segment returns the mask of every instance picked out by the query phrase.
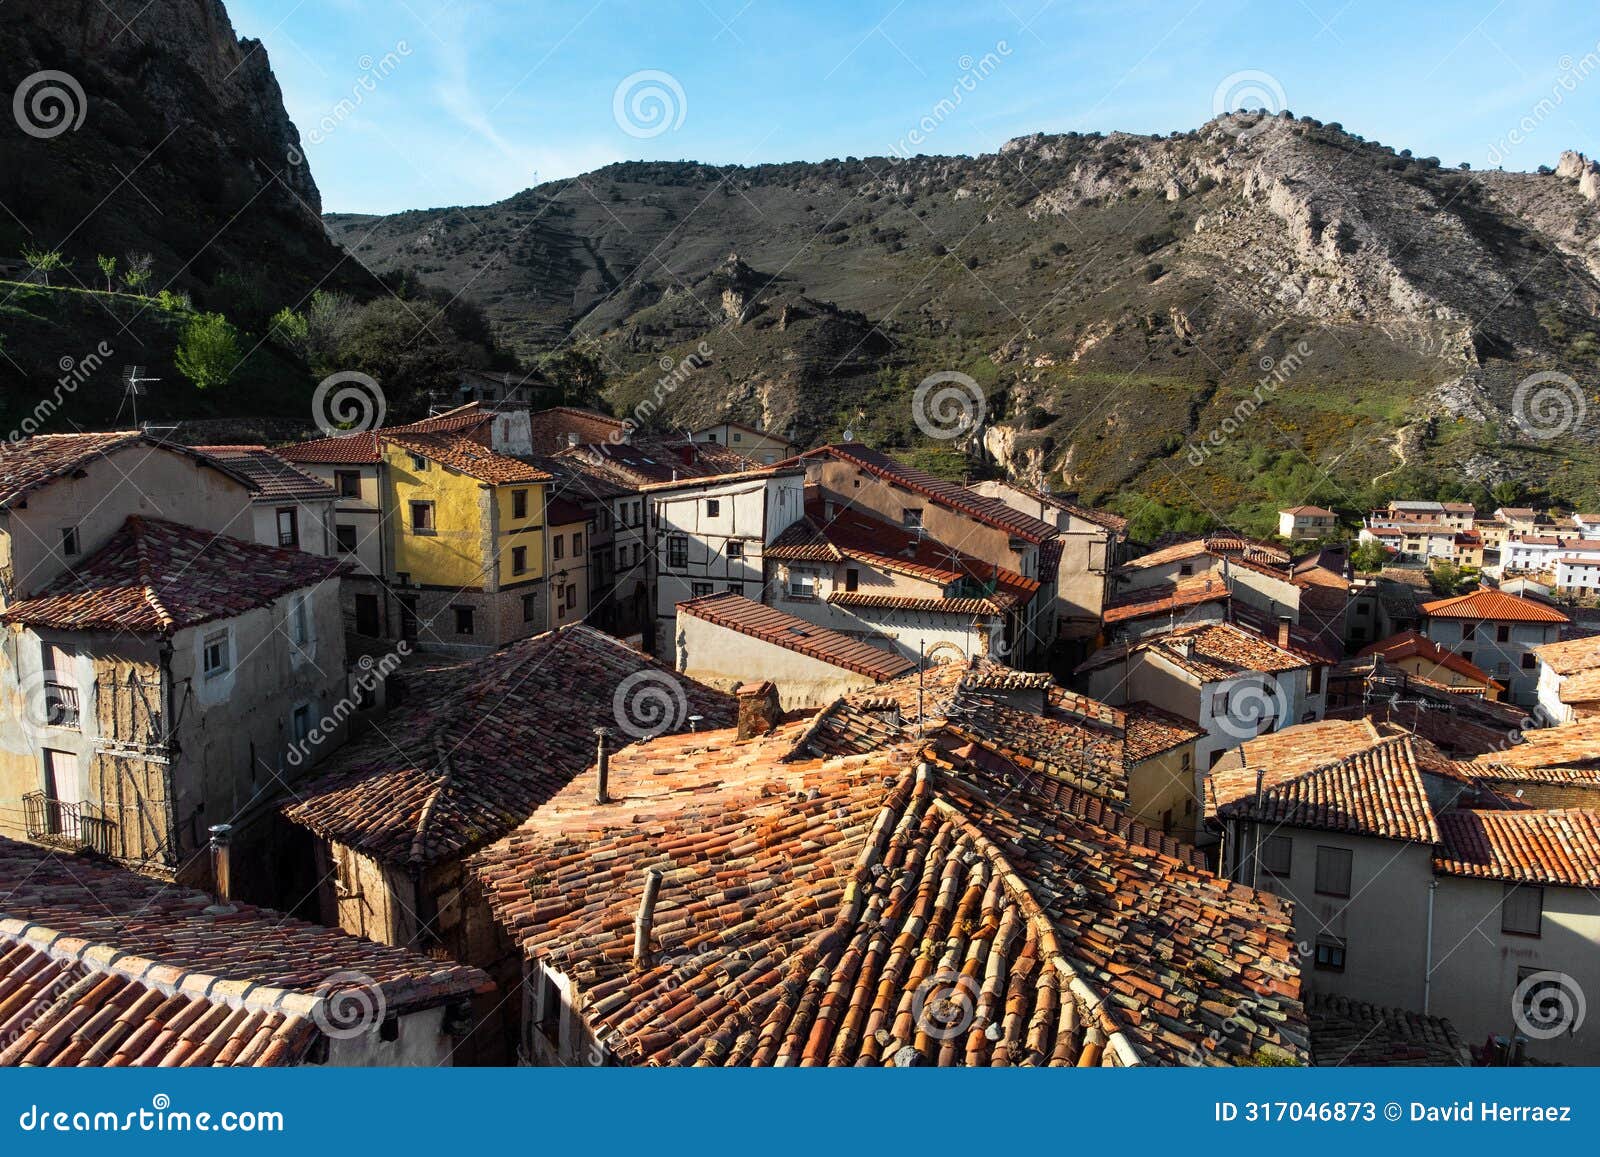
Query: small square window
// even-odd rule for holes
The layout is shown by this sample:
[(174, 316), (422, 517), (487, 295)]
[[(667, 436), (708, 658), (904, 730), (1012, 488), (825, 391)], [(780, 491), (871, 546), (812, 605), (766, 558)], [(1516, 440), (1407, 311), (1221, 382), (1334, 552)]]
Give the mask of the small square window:
[(1510, 641), (1511, 629), (1509, 625), (1503, 624), (1497, 625), (1496, 632), (1496, 638), (1497, 642), (1504, 643)]
[(1348, 897), (1351, 893), (1351, 878), (1353, 854), (1349, 849), (1321, 846), (1317, 847), (1315, 891), (1320, 894), (1338, 897)]
[(706, 502), (706, 514), (708, 518), (716, 518), (720, 516), (720, 500), (714, 499), (708, 499)]
[(1345, 964), (1347, 940), (1331, 937), (1318, 937), (1315, 945), (1314, 968), (1321, 971), (1345, 972)]
[(80, 551), (78, 527), (69, 527), (61, 529), (62, 552), (64, 556), (76, 556)]
[(425, 457), (413, 453), (408, 455), (411, 467), (414, 472), (425, 472), (428, 468), (428, 461)]
[(357, 549), (357, 535), (356, 528), (352, 525), (340, 525), (335, 527), (335, 538), (339, 550), (344, 553), (354, 553)]
[(414, 534), (425, 535), (432, 535), (435, 531), (434, 507), (432, 502), (412, 502), (410, 505), (412, 530)]
[(744, 544), (742, 540), (729, 540), (726, 549), (727, 558), (732, 559), (742, 559), (744, 556)]
[(335, 478), (336, 488), (340, 497), (349, 498), (359, 498), (361, 491), (361, 476), (359, 472), (349, 471), (335, 471)]
[(1536, 657), (1531, 653), (1525, 653), (1521, 656), (1520, 663), (1521, 668), (1525, 670), (1531, 670), (1535, 668), (1536, 662)]
[(527, 547), (518, 546), (512, 549), (512, 573), (519, 575), (525, 573), (527, 569)]
[(921, 531), (923, 527), (923, 510), (919, 508), (907, 508), (902, 510), (902, 522), (904, 527), (909, 530)]
[(215, 677), (226, 673), (231, 667), (231, 651), (228, 632), (220, 631), (206, 637), (203, 644), (203, 673), (205, 677)]
[(708, 582), (695, 582), (691, 584), (692, 597), (697, 598), (713, 594), (713, 584)]
[(475, 616), (473, 607), (459, 606), (453, 608), (456, 634), (470, 636), (474, 634), (474, 622)]
[(1470, 621), (1462, 623), (1461, 630), (1461, 637), (1463, 641), (1474, 639), (1476, 635), (1476, 624)]
[(1179, 569), (1180, 576), (1192, 576), (1194, 572), (1194, 568), (1192, 563), (1186, 562), (1180, 564)]
[(1502, 931), (1511, 934), (1536, 937), (1542, 935), (1542, 910), (1543, 888), (1531, 885), (1505, 884), (1501, 906), (1502, 914)]

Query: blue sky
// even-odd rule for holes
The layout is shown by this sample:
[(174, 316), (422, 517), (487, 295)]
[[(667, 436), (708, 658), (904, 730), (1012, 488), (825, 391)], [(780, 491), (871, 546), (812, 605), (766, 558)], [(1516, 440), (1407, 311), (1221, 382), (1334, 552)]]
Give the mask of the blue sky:
[(1449, 164), (1526, 169), (1554, 162), (1564, 147), (1600, 154), (1600, 4), (1534, 0), (1429, 3), (1323, 0), (1073, 3), (1062, 0), (838, 0), (782, 4), (769, 0), (539, 0), (228, 0), (237, 33), (264, 40), (328, 210), (380, 212), (496, 201), (531, 185), (629, 158), (748, 163), (886, 154), (926, 127), (910, 152), (976, 154), (1033, 131), (1174, 131), (1199, 127), (1229, 91), (1250, 94), (1249, 104), (1283, 107)]

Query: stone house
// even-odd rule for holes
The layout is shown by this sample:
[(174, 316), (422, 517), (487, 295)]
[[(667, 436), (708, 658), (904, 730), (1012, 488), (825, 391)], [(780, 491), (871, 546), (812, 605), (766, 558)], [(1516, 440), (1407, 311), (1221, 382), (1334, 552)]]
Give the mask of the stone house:
[(1506, 687), (1508, 701), (1530, 707), (1536, 703), (1539, 674), (1536, 647), (1559, 640), (1561, 628), (1571, 621), (1564, 613), (1545, 603), (1484, 589), (1460, 596), (1424, 602), (1421, 608), (1424, 635), (1483, 670)]
[(264, 447), (244, 445), (215, 445), (196, 448), (227, 463), (233, 469), (249, 478), (258, 488), (253, 503), (253, 540), (263, 545), (292, 548), (327, 557), (347, 554), (337, 539), (335, 508), (340, 497), (330, 485), (299, 469)]
[(1600, 639), (1589, 637), (1543, 644), (1533, 648), (1539, 670), (1536, 686), (1536, 707), (1544, 722), (1551, 726), (1600, 716)]
[(1278, 535), (1292, 542), (1314, 540), (1331, 536), (1338, 530), (1337, 513), (1312, 505), (1299, 505), (1278, 511)]

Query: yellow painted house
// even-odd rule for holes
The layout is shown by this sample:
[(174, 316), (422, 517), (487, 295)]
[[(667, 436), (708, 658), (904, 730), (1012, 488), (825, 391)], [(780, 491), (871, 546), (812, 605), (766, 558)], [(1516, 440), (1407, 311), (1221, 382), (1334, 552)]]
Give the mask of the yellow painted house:
[(392, 592), (399, 602), (400, 636), (429, 649), (480, 653), (545, 630), (549, 616), (544, 527), (551, 474), (491, 449), (465, 434), (450, 432), (410, 433), (380, 433), (390, 540), (394, 543)]

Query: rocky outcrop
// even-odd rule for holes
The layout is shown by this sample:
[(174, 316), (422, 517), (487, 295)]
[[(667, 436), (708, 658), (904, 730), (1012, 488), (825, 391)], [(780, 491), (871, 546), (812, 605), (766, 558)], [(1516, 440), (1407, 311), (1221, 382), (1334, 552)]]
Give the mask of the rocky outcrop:
[(1557, 177), (1576, 181), (1579, 193), (1588, 200), (1593, 201), (1600, 199), (1600, 163), (1588, 159), (1581, 153), (1570, 150), (1562, 153), (1555, 171)]

